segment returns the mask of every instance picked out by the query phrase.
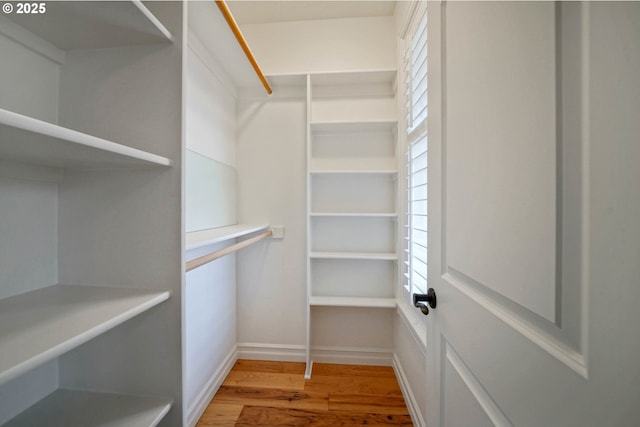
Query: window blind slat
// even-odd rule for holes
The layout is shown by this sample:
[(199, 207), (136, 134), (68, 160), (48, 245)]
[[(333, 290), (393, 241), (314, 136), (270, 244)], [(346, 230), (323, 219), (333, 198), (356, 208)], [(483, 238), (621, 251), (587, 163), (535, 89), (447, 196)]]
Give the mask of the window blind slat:
[(428, 112), (428, 80), (427, 57), (428, 53), (427, 38), (427, 24), (426, 7), (415, 15), (412, 33), (408, 34), (404, 59), (404, 74), (405, 78), (404, 101), (406, 128), (408, 147), (406, 153), (407, 237), (406, 254), (404, 260), (406, 267), (405, 275), (406, 281), (405, 285), (410, 293), (425, 293), (427, 288), (427, 235), (428, 219), (427, 215), (428, 191), (428, 144), (426, 128), (426, 120)]

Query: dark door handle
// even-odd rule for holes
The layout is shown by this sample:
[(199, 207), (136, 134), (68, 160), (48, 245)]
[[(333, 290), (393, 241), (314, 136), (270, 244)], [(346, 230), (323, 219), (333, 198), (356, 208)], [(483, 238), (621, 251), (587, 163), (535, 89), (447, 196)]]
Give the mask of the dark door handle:
[(424, 315), (429, 315), (429, 308), (427, 307), (427, 303), (433, 310), (437, 305), (437, 300), (435, 291), (433, 288), (429, 288), (426, 294), (419, 294), (413, 293), (413, 303), (415, 307), (419, 308)]

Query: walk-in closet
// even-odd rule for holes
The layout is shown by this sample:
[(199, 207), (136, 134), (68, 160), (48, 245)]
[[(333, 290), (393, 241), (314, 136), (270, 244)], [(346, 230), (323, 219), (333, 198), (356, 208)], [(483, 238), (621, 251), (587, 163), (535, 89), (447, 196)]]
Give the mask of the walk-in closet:
[(366, 425), (473, 427), (484, 426), (632, 426), (640, 420), (639, 315), (640, 189), (640, 2), (288, 1), (21, 1), (6, 0), (0, 14), (0, 425), (8, 427), (140, 427)]

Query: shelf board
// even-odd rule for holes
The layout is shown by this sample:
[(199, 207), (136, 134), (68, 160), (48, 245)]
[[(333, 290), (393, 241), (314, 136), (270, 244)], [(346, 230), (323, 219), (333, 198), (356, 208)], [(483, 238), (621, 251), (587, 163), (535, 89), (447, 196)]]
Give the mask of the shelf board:
[(324, 170), (316, 169), (308, 171), (312, 175), (396, 175), (399, 171), (391, 169), (367, 170), (349, 169), (335, 170)]
[(330, 218), (344, 218), (342, 217), (351, 218), (397, 218), (398, 214), (396, 213), (353, 213), (355, 212), (344, 213), (332, 212), (322, 213), (313, 212), (309, 214), (311, 217)]
[(0, 385), (42, 364), (63, 354), (164, 301), (170, 297), (170, 291), (154, 291), (135, 289), (83, 286), (57, 285), (6, 298), (0, 301)]
[(375, 298), (357, 297), (311, 296), (309, 302), (311, 306), (345, 307), (381, 308), (396, 308), (396, 302), (395, 298)]
[(172, 404), (172, 400), (125, 395), (59, 389), (46, 397), (8, 422), (4, 427), (25, 427), (45, 425), (51, 427), (67, 427), (72, 426), (95, 427), (155, 427), (169, 411)]
[(167, 29), (149, 10), (140, 0), (127, 1), (79, 2), (74, 1), (66, 2), (46, 2), (46, 13), (38, 14), (17, 14), (5, 15), (10, 19), (32, 33), (62, 50), (97, 49), (156, 43), (172, 41), (174, 37)]
[(315, 259), (349, 259), (372, 260), (397, 260), (397, 255), (394, 253), (378, 253), (356, 252), (332, 252), (318, 251), (314, 251), (310, 253), (310, 258)]
[(267, 225), (258, 225), (239, 224), (235, 225), (204, 230), (186, 233), (185, 241), (186, 249), (187, 251), (203, 247), (208, 245), (222, 242), (249, 234), (261, 231), (266, 231), (269, 226)]
[(321, 133), (329, 134), (344, 133), (383, 132), (391, 132), (397, 125), (397, 120), (391, 118), (387, 120), (355, 121), (351, 121), (347, 120), (343, 121), (312, 121), (310, 124), (311, 130), (314, 134)]
[(371, 70), (344, 72), (320, 73), (316, 73), (311, 75), (312, 84), (315, 86), (354, 85), (363, 84), (376, 84), (384, 83), (393, 84), (396, 78), (397, 73), (397, 69), (382, 69), (378, 70)]
[(6, 110), (0, 108), (0, 158), (8, 160), (54, 167), (66, 167), (79, 169), (136, 167), (152, 165), (167, 166), (171, 164), (170, 159), (63, 127)]

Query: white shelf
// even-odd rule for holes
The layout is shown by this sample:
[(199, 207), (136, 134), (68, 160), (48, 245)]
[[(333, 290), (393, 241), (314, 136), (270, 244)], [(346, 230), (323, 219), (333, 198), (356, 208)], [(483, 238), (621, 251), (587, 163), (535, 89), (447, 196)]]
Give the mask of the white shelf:
[(321, 213), (314, 212), (310, 213), (310, 217), (327, 218), (383, 218), (397, 218), (398, 214), (396, 213), (356, 213), (352, 212), (346, 213), (333, 212)]
[(362, 170), (358, 169), (340, 170), (321, 170), (317, 169), (315, 170), (310, 170), (310, 174), (315, 175), (395, 175), (398, 173), (397, 170), (386, 169), (374, 170)]
[(310, 258), (315, 259), (349, 259), (372, 260), (397, 260), (397, 255), (394, 253), (378, 253), (356, 252), (324, 252), (316, 251), (310, 253)]
[(397, 120), (393, 118), (390, 118), (386, 120), (369, 120), (365, 121), (359, 120), (342, 120), (320, 121), (313, 121), (310, 123), (312, 133), (325, 133), (329, 134), (336, 133), (352, 133), (375, 132), (391, 132), (397, 125)]
[(355, 71), (320, 73), (316, 73), (311, 76), (313, 85), (322, 86), (328, 86), (343, 85), (350, 86), (355, 85), (383, 83), (393, 84), (396, 78), (397, 73), (397, 69), (381, 69), (377, 70)]
[(312, 306), (343, 307), (381, 308), (396, 308), (396, 302), (395, 298), (378, 298), (356, 297), (340, 297), (318, 296), (311, 296), (309, 303)]
[(257, 225), (240, 224), (229, 226), (216, 228), (186, 233), (185, 242), (186, 249), (187, 251), (213, 244), (222, 242), (249, 234), (261, 231), (266, 231), (269, 226), (267, 225)]
[(48, 361), (57, 357), (166, 300), (170, 297), (170, 292), (165, 292), (131, 289), (85, 286), (56, 285), (46, 288), (14, 296), (0, 300), (0, 385)]
[(77, 2), (46, 2), (46, 12), (41, 14), (13, 14), (5, 16), (34, 34), (63, 50), (93, 49), (157, 43), (172, 41), (173, 37), (164, 25), (138, 0), (133, 1)]
[(0, 158), (7, 160), (57, 167), (66, 167), (82, 169), (135, 167), (153, 165), (170, 166), (170, 159), (110, 141), (6, 110), (0, 108)]
[(8, 422), (4, 427), (30, 427), (34, 426), (65, 427), (75, 426), (90, 427), (155, 427), (169, 411), (172, 404), (171, 400), (135, 396), (59, 389), (34, 405)]

